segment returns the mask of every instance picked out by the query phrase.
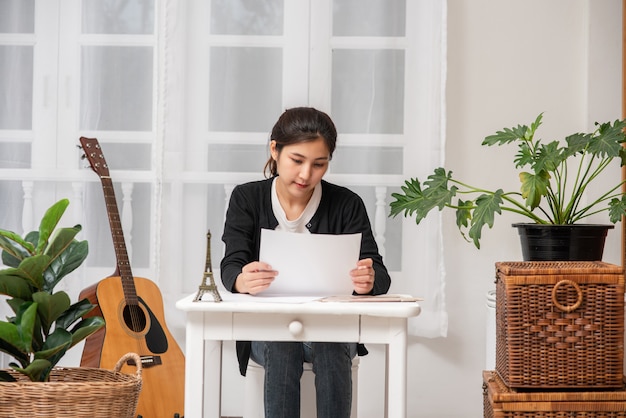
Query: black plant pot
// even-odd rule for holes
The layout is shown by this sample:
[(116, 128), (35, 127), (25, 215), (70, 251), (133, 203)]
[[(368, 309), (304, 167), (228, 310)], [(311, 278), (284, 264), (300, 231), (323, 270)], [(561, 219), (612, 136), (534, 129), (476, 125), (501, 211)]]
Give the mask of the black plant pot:
[(523, 261), (601, 261), (602, 259), (605, 241), (608, 230), (614, 228), (614, 225), (576, 224), (572, 225), (534, 224), (527, 223), (512, 224), (519, 232), (522, 248)]

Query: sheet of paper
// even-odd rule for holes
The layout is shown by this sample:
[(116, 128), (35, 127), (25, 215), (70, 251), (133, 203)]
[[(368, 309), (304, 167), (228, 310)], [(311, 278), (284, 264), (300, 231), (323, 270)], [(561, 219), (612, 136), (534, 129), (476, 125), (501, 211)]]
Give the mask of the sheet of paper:
[[(221, 293), (222, 301), (227, 302), (252, 303), (306, 303), (318, 300), (320, 300), (320, 296), (278, 296), (266, 295), (262, 293), (257, 295), (243, 294), (237, 294), (226, 291)], [(213, 297), (209, 294), (204, 294), (201, 300), (205, 302), (214, 302)]]
[(268, 295), (296, 296), (313, 295), (317, 296), (348, 295), (352, 293), (353, 287), (349, 272), (356, 267), (360, 252), (361, 234), (330, 235), (322, 234), (293, 233), (263, 229), (261, 233), (260, 253), (259, 260), (271, 265), (273, 269), (278, 271), (278, 275), (268, 290), (262, 293)]
[(423, 299), (403, 294), (384, 294), (380, 295), (359, 295), (337, 296), (331, 296), (320, 299), (321, 302), (412, 302), (423, 301)]

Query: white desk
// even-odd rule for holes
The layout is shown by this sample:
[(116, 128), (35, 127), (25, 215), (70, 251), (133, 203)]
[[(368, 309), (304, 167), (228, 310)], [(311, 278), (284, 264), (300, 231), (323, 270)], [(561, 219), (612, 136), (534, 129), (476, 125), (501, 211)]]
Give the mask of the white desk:
[[(176, 306), (187, 313), (186, 330), (185, 418), (220, 417), (221, 381), (221, 359), (222, 341), (239, 340), (264, 341), (310, 341), (353, 342), (377, 344), (386, 344), (386, 411), (389, 418), (406, 418), (407, 340), (407, 318), (419, 315), (421, 306), (416, 302), (322, 302), (316, 301), (303, 303), (251, 302), (245, 298), (217, 303), (207, 301), (193, 302), (194, 294), (178, 301)], [(205, 379), (205, 356), (211, 363), (212, 373)], [(211, 398), (204, 400), (205, 386)]]

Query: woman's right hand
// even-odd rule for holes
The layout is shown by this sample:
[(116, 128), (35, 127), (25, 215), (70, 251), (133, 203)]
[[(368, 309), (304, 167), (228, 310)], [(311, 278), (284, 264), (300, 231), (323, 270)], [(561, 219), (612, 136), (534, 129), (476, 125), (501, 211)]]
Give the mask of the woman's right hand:
[(235, 284), (235, 289), (240, 293), (248, 293), (254, 295), (266, 290), (270, 286), (278, 272), (272, 269), (270, 265), (266, 263), (255, 261), (244, 266), (241, 273), (237, 277)]

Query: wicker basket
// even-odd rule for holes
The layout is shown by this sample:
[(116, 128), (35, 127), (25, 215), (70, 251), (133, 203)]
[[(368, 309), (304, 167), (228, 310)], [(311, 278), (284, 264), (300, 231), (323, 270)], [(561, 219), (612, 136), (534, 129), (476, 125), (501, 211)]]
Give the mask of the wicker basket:
[(520, 391), (507, 387), (495, 371), (483, 371), (483, 402), (485, 418), (615, 418), (626, 417), (626, 389), (593, 391)]
[[(81, 418), (134, 418), (142, 383), (141, 376), (141, 360), (137, 354), (128, 353), (119, 360), (113, 371), (95, 368), (58, 368), (53, 370), (50, 376), (50, 382), (31, 382), (24, 375), (8, 370), (19, 382), (0, 382), (0, 417), (35, 417), (46, 418), (63, 416)], [(134, 376), (118, 372), (128, 359), (134, 360), (138, 370)]]
[(514, 388), (548, 389), (569, 388), (618, 388), (622, 386), (624, 345), (624, 275), (621, 267), (601, 262), (583, 262), (496, 262), (496, 369), (507, 386)]

